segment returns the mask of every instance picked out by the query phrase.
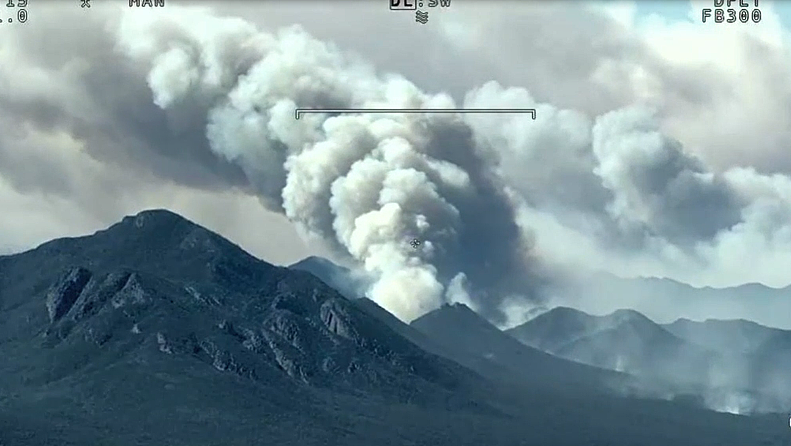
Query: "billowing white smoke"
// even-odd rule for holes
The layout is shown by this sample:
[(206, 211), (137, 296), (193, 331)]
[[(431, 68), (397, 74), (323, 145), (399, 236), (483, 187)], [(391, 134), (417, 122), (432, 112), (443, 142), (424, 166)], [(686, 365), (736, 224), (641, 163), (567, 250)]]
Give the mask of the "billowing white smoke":
[[(447, 95), (428, 95), (400, 76), (378, 74), (373, 67), (293, 27), (274, 34), (262, 33), (243, 20), (216, 18), (204, 11), (175, 9), (175, 14), (146, 15), (129, 12), (118, 30), (119, 50), (145, 68), (154, 102), (173, 120), (202, 119), (212, 153), (240, 166), (264, 205), (285, 215), (305, 234), (322, 238), (340, 253), (357, 261), (374, 279), (369, 296), (407, 321), (447, 301), (466, 301), (490, 317), (504, 319), (502, 304), (513, 308), (514, 299), (534, 298), (538, 283), (529, 240), (515, 215), (526, 206), (564, 230), (578, 232), (608, 248), (681, 252), (712, 262), (744, 232), (774, 241), (785, 225), (779, 220), (791, 199), (791, 182), (739, 169), (716, 175), (672, 140), (660, 134), (650, 112), (639, 107), (617, 110), (592, 120), (579, 113), (537, 103), (524, 88), (503, 88), (493, 81), (466, 95), (464, 107), (533, 107), (539, 110), (535, 122), (525, 115), (305, 115), (295, 120), (295, 108), (450, 108), (455, 104)], [(416, 248), (409, 243), (413, 238), (422, 241)]]
[(708, 239), (738, 222), (740, 203), (735, 201), (733, 192), (724, 181), (705, 169), (701, 162), (683, 152), (679, 143), (661, 134), (651, 113), (644, 109), (636, 108), (611, 112), (598, 119), (593, 130), (593, 152), (599, 165), (593, 170), (602, 180), (603, 187), (612, 192), (612, 199), (607, 208), (613, 219), (626, 228), (648, 233), (679, 243)]
[[(562, 110), (547, 104), (537, 104), (528, 92), (520, 88), (503, 88), (495, 83), (489, 83), (467, 95), (465, 107), (537, 107), (538, 119), (532, 122), (521, 116), (468, 115), (465, 119), (474, 131), (477, 142), (498, 148), (489, 155), (506, 182), (528, 202), (541, 254), (561, 259), (572, 258), (580, 266), (590, 267), (597, 261), (604, 268), (633, 274), (666, 276), (720, 286), (733, 285), (729, 280), (747, 280), (782, 286), (788, 284), (787, 273), (776, 265), (788, 265), (791, 259), (791, 179), (784, 175), (763, 175), (752, 169), (734, 168), (717, 174), (683, 149), (680, 143), (662, 134), (651, 108), (635, 106), (613, 111), (592, 120), (572, 110)], [(743, 258), (750, 258), (764, 267), (751, 269), (745, 277)], [(569, 246), (580, 254), (558, 253)]]
[[(592, 121), (579, 113), (542, 104), (538, 107), (538, 121), (531, 123), (519, 116), (497, 119), (487, 116), (471, 116), (467, 118), (480, 141), (496, 146), (502, 173), (535, 208), (545, 209), (568, 223), (574, 220), (575, 214), (583, 214), (586, 218), (595, 217), (604, 225), (612, 225), (621, 242), (628, 242), (632, 236), (654, 238), (680, 245), (710, 238), (738, 222), (741, 204), (735, 198), (732, 188), (721, 178), (708, 171), (701, 162), (683, 151), (680, 144), (662, 134), (650, 109), (643, 107), (633, 107), (612, 111)], [(515, 88), (504, 89), (493, 82), (467, 95), (466, 105), (473, 107), (522, 107), (535, 105), (535, 101), (525, 89)]]
[[(299, 28), (286, 29), (275, 35), (262, 34), (239, 20), (219, 19), (195, 11), (159, 20), (139, 16), (124, 22), (120, 30), (121, 48), (131, 57), (148, 65), (148, 80), (156, 105), (179, 116), (181, 107), (207, 104), (207, 137), (213, 152), (241, 165), (266, 206), (282, 212), (306, 234), (317, 235), (356, 260), (376, 279), (368, 294), (403, 319), (411, 319), (439, 306), (445, 299), (445, 286), (455, 277), (463, 277), (461, 252), (465, 238), (484, 244), (496, 237), (509, 238), (509, 234), (481, 233), (471, 219), (503, 220), (513, 226), (512, 208), (502, 195), (483, 193), (494, 188), (471, 144), (464, 141), (465, 126), (455, 116), (377, 115), (304, 115), (297, 121), (294, 115), (296, 107), (371, 107), (446, 108), (455, 107), (449, 96), (428, 96), (399, 76), (379, 76), (366, 64), (348, 58), (330, 45), (314, 40)], [(519, 242), (494, 255), (508, 260), (507, 268), (516, 267), (523, 255)], [(496, 212), (481, 216), (473, 205), (483, 199), (501, 202)], [(455, 279), (449, 292), (456, 296), (464, 293), (461, 279)], [(481, 255), (469, 268), (484, 269), (483, 262), (498, 264)], [(444, 148), (444, 131), (457, 139), (455, 147)], [(455, 163), (438, 152), (452, 150)], [(477, 170), (484, 173), (473, 177), (468, 172)], [(461, 161), (482, 166), (461, 166)], [(421, 242), (415, 247), (410, 242), (415, 238)]]

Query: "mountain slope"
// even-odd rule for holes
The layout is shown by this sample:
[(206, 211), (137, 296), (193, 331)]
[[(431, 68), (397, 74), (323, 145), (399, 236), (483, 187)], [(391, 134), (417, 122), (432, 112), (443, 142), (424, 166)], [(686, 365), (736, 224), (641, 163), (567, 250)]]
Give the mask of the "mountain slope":
[(630, 384), (630, 377), (556, 357), (536, 349), (524, 345), (503, 332), (463, 304), (444, 305), (444, 306), (413, 321), (411, 325), (416, 328), (441, 347), (448, 357), (493, 379), (506, 379), (514, 383), (563, 389), (576, 392), (610, 392)]
[(348, 298), (356, 298), (362, 296), (361, 290), (364, 288), (361, 280), (356, 279), (350, 270), (322, 257), (310, 256), (295, 263), (289, 266), (290, 269), (308, 272), (312, 274)]
[[(785, 404), (791, 401), (791, 387), (778, 377), (783, 374), (777, 367), (791, 364), (783, 358), (782, 349), (777, 342), (761, 343), (769, 332), (753, 329), (754, 337), (749, 343), (742, 334), (727, 331), (742, 324), (712, 324), (707, 328), (682, 321), (668, 326), (660, 326), (641, 314), (631, 310), (620, 310), (605, 316), (593, 316), (578, 310), (560, 307), (552, 310), (506, 332), (523, 343), (563, 357), (599, 367), (622, 371), (653, 380), (665, 380), (680, 392), (696, 394), (703, 404), (721, 410), (741, 412), (782, 410)], [(776, 357), (768, 359), (765, 348), (762, 354), (740, 351), (737, 341), (741, 339), (743, 343), (765, 346), (773, 345)], [(734, 342), (732, 349), (725, 346), (730, 342)], [(716, 336), (722, 336), (722, 341), (716, 340)]]
[(66, 377), (79, 363), (91, 364), (108, 350), (119, 349), (118, 354), (134, 355), (136, 350), (154, 349), (170, 354), (187, 354), (222, 370), (255, 380), (269, 380), (280, 371), (300, 381), (335, 387), (380, 389), (385, 383), (402, 396), (413, 395), (417, 397), (455, 390), (455, 374), (463, 370), (428, 354), (380, 324), (310, 274), (278, 268), (254, 258), (222, 238), (167, 211), (143, 212), (91, 237), (55, 241), (30, 252), (0, 260), (0, 285), (5, 321), (0, 324), (0, 341), (14, 347), (17, 339), (40, 333), (43, 345), (62, 359), (56, 368), (37, 363), (27, 379), (38, 376), (44, 381)]
[(595, 318), (581, 311), (566, 307), (556, 307), (537, 316), (518, 326), (505, 330), (505, 332), (526, 345), (534, 347), (546, 352), (555, 352), (568, 342), (588, 336), (597, 330), (599, 321)]
[(682, 340), (638, 312), (630, 310), (620, 310), (605, 316), (592, 316), (577, 310), (560, 307), (549, 311), (521, 325), (506, 331), (513, 337), (524, 343), (561, 356), (608, 369), (625, 371), (629, 373), (659, 377), (669, 374), (687, 376), (689, 372), (708, 368), (715, 354), (699, 346)]
[(747, 389), (752, 389), (764, 395), (772, 395), (784, 406), (791, 404), (791, 383), (787, 378), (791, 365), (791, 331), (767, 327), (747, 320), (708, 320), (700, 322), (681, 319), (663, 326), (680, 337), (718, 352), (721, 358), (717, 373), (712, 377), (725, 385), (736, 383)]
[(692, 321), (688, 319), (678, 319), (672, 323), (663, 325), (664, 328), (679, 337), (685, 339), (707, 348), (721, 352), (753, 352), (774, 338), (791, 337), (791, 331), (767, 327), (747, 320), (718, 320), (710, 319), (703, 321)]
[(418, 348), (395, 321), (388, 323), (347, 299), (310, 274), (273, 266), (254, 258), (221, 237), (167, 211), (147, 211), (88, 237), (57, 240), (25, 253), (0, 258), (0, 428), (0, 443), (17, 446), (86, 444), (115, 446), (148, 445), (232, 446), (264, 443), (291, 445), (506, 445), (523, 444), (704, 445), (781, 444), (784, 420), (735, 417), (665, 403), (501, 388), (459, 365)]
[(444, 349), (420, 331), (402, 321), (370, 299), (366, 298), (361, 298), (351, 301), (359, 308), (378, 320), (403, 337), (424, 350), (440, 356), (444, 356)]
[(784, 288), (773, 288), (759, 284), (746, 284), (727, 288), (697, 287), (665, 278), (620, 278), (606, 274), (582, 275), (565, 283), (558, 289), (553, 291), (567, 302), (574, 302), (581, 308), (596, 308), (600, 311), (613, 311), (620, 308), (632, 308), (656, 321), (675, 320), (681, 317), (697, 320), (703, 320), (708, 318), (725, 319), (733, 319), (742, 318), (773, 327), (791, 328), (791, 319), (786, 315), (791, 314), (791, 285)]

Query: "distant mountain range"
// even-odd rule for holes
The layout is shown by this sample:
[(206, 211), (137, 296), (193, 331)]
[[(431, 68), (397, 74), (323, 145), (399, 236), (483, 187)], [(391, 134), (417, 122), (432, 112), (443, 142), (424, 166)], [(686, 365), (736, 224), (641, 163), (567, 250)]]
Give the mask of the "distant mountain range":
[(611, 384), (629, 376), (557, 358), (514, 341), (465, 307), (444, 307), (408, 326), (368, 299), (350, 300), (312, 273), (274, 266), (253, 257), (225, 239), (169, 211), (143, 211), (91, 236), (55, 240), (25, 253), (0, 257), (0, 428), (0, 444), (17, 446), (124, 445), (227, 446), (259, 444), (306, 445), (517, 445), (521, 444), (700, 445), (780, 445), (787, 441), (785, 416), (739, 417), (666, 401), (612, 396)]
[[(627, 308), (638, 311), (655, 321), (672, 321), (682, 318), (700, 320), (713, 319), (726, 320), (741, 319), (754, 321), (772, 327), (791, 328), (791, 286), (783, 288), (773, 288), (760, 284), (748, 284), (726, 288), (696, 287), (666, 278), (621, 278), (607, 274), (592, 274), (582, 276), (552, 290), (553, 294), (560, 296), (575, 308), (595, 308), (597, 312)], [(363, 281), (349, 270), (321, 257), (309, 257), (294, 264), (292, 268), (310, 272), (349, 297), (358, 297), (363, 295), (366, 287)], [(525, 318), (532, 318), (550, 308), (536, 306), (525, 313)]]
[[(680, 398), (686, 402), (735, 413), (762, 411), (786, 411), (791, 405), (791, 383), (786, 382), (786, 371), (791, 369), (791, 332), (767, 327), (744, 320), (709, 320), (698, 322), (682, 319), (670, 324), (658, 324), (639, 312), (632, 310), (618, 310), (606, 316), (595, 316), (567, 307), (541, 310), (525, 324), (505, 331), (524, 345), (516, 345), (498, 329), (465, 306), (454, 305), (444, 307), (413, 321), (412, 325), (432, 340), (433, 345), (418, 345), (461, 364), (491, 379), (520, 383), (528, 382), (537, 383), (544, 377), (553, 377), (543, 385), (567, 387), (580, 378), (596, 380), (597, 385), (634, 395)], [(327, 282), (349, 280), (350, 272), (325, 259), (313, 257), (297, 264), (302, 269), (311, 264), (310, 271)], [(656, 282), (677, 291), (681, 288), (713, 293), (714, 289), (697, 289), (665, 279), (622, 279), (623, 283)], [(593, 365), (597, 369), (579, 374), (578, 364)], [(575, 362), (574, 366), (560, 365), (560, 357)], [(602, 374), (604, 370), (622, 372), (621, 376)], [(754, 290), (757, 286), (744, 286), (741, 290)]]
[(631, 384), (631, 377), (599, 368), (592, 367), (560, 358), (520, 343), (484, 319), (464, 304), (456, 304), (443, 306), (411, 322), (411, 325), (442, 347), (439, 353), (492, 379), (506, 380), (514, 384), (526, 385), (570, 391), (576, 393), (592, 390), (608, 389), (614, 392)]
[(715, 319), (727, 320), (736, 319), (747, 319), (767, 326), (791, 329), (791, 287), (773, 288), (756, 283), (724, 288), (696, 287), (666, 278), (621, 278), (606, 274), (592, 274), (570, 279), (552, 293), (562, 297), (562, 304), (576, 308), (598, 312), (611, 312), (625, 307), (639, 311), (653, 320), (665, 323), (681, 318), (696, 320)]
[(693, 321), (686, 319), (679, 319), (672, 323), (662, 325), (665, 329), (679, 337), (716, 351), (725, 352), (738, 352), (747, 353), (759, 351), (783, 339), (791, 337), (791, 331), (768, 327), (746, 320), (724, 320), (708, 319), (704, 321)]
[(779, 411), (791, 406), (791, 384), (785, 378), (791, 365), (791, 332), (766, 327), (745, 320), (695, 322), (687, 320), (681, 320), (661, 326), (634, 310), (620, 310), (605, 316), (593, 316), (575, 309), (559, 307), (542, 314), (517, 327), (507, 330), (509, 334), (526, 345), (575, 361), (651, 379), (665, 379), (698, 393), (706, 405), (732, 411)]
[(508, 334), (525, 344), (559, 356), (609, 369), (622, 371), (638, 375), (666, 376), (670, 374), (677, 375), (682, 379), (690, 378), (690, 372), (707, 368), (713, 359), (713, 353), (695, 344), (690, 343), (676, 336), (638, 312), (631, 310), (620, 310), (606, 316), (593, 316), (570, 308), (560, 307), (551, 310), (517, 327), (507, 330)]

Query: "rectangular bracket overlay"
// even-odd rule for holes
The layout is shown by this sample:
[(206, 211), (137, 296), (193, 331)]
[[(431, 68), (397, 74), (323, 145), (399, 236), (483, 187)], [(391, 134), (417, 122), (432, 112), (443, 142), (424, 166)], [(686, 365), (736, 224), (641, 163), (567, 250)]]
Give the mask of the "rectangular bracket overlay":
[(536, 120), (536, 110), (524, 108), (511, 109), (471, 108), (447, 109), (407, 109), (403, 108), (381, 109), (362, 108), (360, 109), (319, 109), (297, 108), (295, 111), (295, 117), (298, 121), (302, 114), (330, 113), (334, 114), (349, 113), (367, 113), (390, 114), (400, 113), (417, 114), (427, 113), (460, 114), (530, 114), (532, 119)]

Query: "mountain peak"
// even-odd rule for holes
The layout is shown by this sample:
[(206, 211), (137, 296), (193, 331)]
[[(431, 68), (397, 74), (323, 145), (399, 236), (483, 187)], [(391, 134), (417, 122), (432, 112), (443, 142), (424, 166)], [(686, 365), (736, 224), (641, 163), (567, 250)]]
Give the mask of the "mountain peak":
[(230, 288), (234, 288), (242, 281), (256, 282), (273, 266), (251, 255), (238, 246), (219, 235), (171, 211), (163, 209), (152, 209), (125, 217), (118, 223), (87, 236), (57, 239), (43, 244), (34, 250), (12, 256), (9, 261), (16, 259), (59, 273), (76, 266), (87, 268), (95, 273), (124, 270), (147, 273), (170, 280), (202, 281), (209, 275), (221, 281)]
[(137, 214), (124, 217), (121, 222), (123, 224), (133, 224), (136, 228), (141, 228), (147, 225), (156, 224), (154, 225), (172, 224), (189, 223), (194, 224), (181, 215), (166, 209), (150, 209), (148, 210), (143, 210)]
[(635, 322), (648, 323), (655, 324), (648, 317), (641, 313), (635, 310), (631, 309), (618, 309), (606, 316), (604, 318), (621, 323), (626, 322)]
[(520, 342), (499, 329), (462, 302), (445, 305), (411, 322), (411, 326), (420, 331), (430, 339), (443, 347), (443, 353), (455, 361), (467, 366), (485, 376), (493, 377), (499, 381), (505, 380), (524, 385), (528, 383), (545, 389), (552, 388), (568, 390), (573, 389), (586, 392), (609, 391), (611, 381), (622, 384), (623, 376), (556, 357)]
[(367, 288), (363, 278), (352, 273), (350, 269), (339, 265), (328, 259), (317, 256), (309, 256), (289, 266), (289, 269), (304, 271), (312, 274), (320, 279), (325, 283), (340, 292), (345, 296), (351, 298), (356, 298), (364, 294), (364, 290)]
[(583, 336), (588, 333), (597, 323), (598, 318), (580, 310), (568, 307), (558, 306), (522, 324), (507, 330), (507, 333), (524, 344), (546, 351), (554, 351), (571, 339)]
[(431, 312), (439, 314), (444, 313), (450, 315), (457, 315), (454, 317), (460, 317), (471, 318), (477, 320), (485, 321), (486, 320), (475, 311), (466, 304), (458, 302), (451, 303), (445, 303), (438, 309)]
[(90, 239), (101, 244), (112, 244), (124, 248), (125, 255), (135, 252), (147, 253), (148, 257), (165, 256), (184, 257), (199, 256), (205, 258), (223, 256), (250, 256), (242, 249), (221, 236), (174, 212), (164, 209), (152, 209), (143, 211), (135, 215), (125, 217), (118, 223), (103, 231), (99, 231)]
[(596, 317), (577, 309), (564, 306), (557, 306), (536, 316), (521, 324), (507, 330), (511, 334), (526, 330), (530, 331), (529, 327), (544, 324), (557, 325), (564, 332), (573, 330), (575, 326), (577, 330), (583, 327)]
[(299, 269), (300, 266), (305, 265), (309, 265), (313, 264), (325, 266), (332, 266), (340, 268), (337, 264), (326, 258), (314, 255), (311, 255), (300, 260), (290, 265), (289, 264), (289, 268)]
[(481, 330), (492, 331), (500, 331), (496, 327), (465, 304), (456, 302), (458, 303), (445, 303), (441, 307), (426, 314), (413, 321), (409, 324), (417, 328), (429, 326), (466, 327), (471, 329), (474, 327)]
[(563, 306), (559, 306), (551, 309), (544, 313), (548, 317), (554, 315), (562, 315), (566, 317), (591, 317), (591, 315), (581, 310), (570, 307)]
[(201, 233), (207, 236), (211, 234), (214, 238), (222, 238), (199, 225), (176, 213), (165, 209), (151, 209), (142, 211), (134, 215), (126, 216), (118, 223), (99, 233), (106, 232), (112, 233), (114, 237), (126, 237), (142, 238), (155, 237), (161, 242), (165, 236), (172, 242), (188, 233)]
[(470, 308), (467, 304), (459, 302), (455, 302), (451, 303), (446, 303), (441, 306), (445, 307), (459, 311), (476, 313), (475, 312), (475, 311)]

